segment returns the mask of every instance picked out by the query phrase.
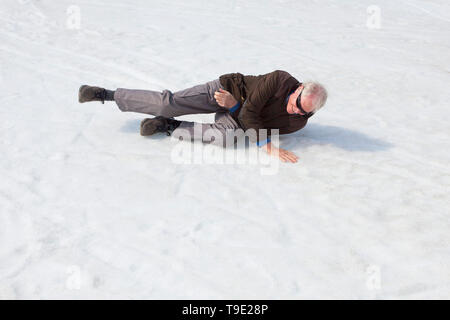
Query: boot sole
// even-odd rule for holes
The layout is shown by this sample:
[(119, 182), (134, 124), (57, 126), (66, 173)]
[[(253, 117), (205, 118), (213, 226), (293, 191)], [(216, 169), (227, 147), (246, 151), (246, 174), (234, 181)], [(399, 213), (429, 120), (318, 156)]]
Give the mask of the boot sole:
[(157, 131), (157, 127), (155, 123), (148, 121), (153, 119), (146, 119), (141, 123), (140, 132), (141, 136), (149, 136), (155, 134)]
[(82, 85), (79, 89), (79, 92), (78, 97), (79, 103), (84, 103), (88, 101), (83, 99), (82, 98), (82, 94), (81, 94), (83, 89), (89, 86), (85, 85)]
[(88, 85), (83, 85), (79, 88), (78, 99), (79, 103), (91, 102), (95, 101), (102, 102), (104, 105), (104, 101), (101, 100), (97, 98), (83, 98), (84, 89), (87, 88), (92, 87)]

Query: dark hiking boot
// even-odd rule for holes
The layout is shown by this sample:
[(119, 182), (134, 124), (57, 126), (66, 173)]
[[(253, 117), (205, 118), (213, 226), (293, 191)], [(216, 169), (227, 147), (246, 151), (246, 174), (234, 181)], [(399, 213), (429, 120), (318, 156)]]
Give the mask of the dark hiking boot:
[(81, 103), (93, 101), (101, 101), (103, 104), (106, 99), (106, 101), (110, 101), (114, 100), (114, 91), (108, 90), (104, 88), (92, 86), (84, 85), (82, 85), (79, 90), (79, 102)]
[(162, 116), (158, 116), (154, 118), (147, 118), (142, 121), (140, 127), (140, 134), (143, 136), (147, 136), (152, 135), (158, 132), (162, 132), (170, 136), (173, 131), (180, 125), (181, 121), (176, 120), (172, 118), (166, 118)]

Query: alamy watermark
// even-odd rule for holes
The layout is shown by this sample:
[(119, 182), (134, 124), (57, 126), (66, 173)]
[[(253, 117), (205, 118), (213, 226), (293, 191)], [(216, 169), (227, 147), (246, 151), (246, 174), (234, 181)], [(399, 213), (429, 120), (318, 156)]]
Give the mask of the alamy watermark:
[(371, 265), (366, 268), (366, 276), (367, 274), (366, 282), (366, 286), (368, 290), (372, 291), (372, 292), (381, 290), (381, 270), (379, 266), (375, 265)]
[(72, 30), (79, 30), (81, 27), (81, 8), (76, 5), (72, 5), (67, 8), (66, 12), (67, 16), (66, 25), (67, 29)]
[(371, 5), (369, 6), (368, 6), (366, 11), (367, 13), (367, 17), (366, 24), (367, 28), (372, 29), (380, 29), (381, 27), (381, 9), (379, 6), (375, 5)]
[[(261, 129), (257, 132), (253, 129), (249, 129), (245, 131), (241, 129), (232, 129), (220, 130), (210, 128), (204, 131), (202, 124), (196, 123), (191, 128), (178, 128), (173, 132), (171, 142), (175, 144), (171, 153), (171, 159), (173, 163), (180, 164), (220, 164), (224, 165), (241, 164), (259, 165), (261, 175), (273, 175), (277, 173), (279, 169), (280, 160), (276, 153), (278, 149), (274, 147), (274, 153), (269, 155), (261, 148), (256, 146), (256, 141), (267, 141), (269, 130), (265, 129)], [(270, 136), (271, 144), (279, 145), (279, 129), (270, 130)], [(250, 147), (246, 149), (246, 141), (247, 137), (250, 142)]]
[(67, 276), (65, 285), (68, 290), (80, 290), (82, 285), (82, 274), (81, 269), (80, 267), (76, 265), (72, 265), (67, 268), (66, 272)]

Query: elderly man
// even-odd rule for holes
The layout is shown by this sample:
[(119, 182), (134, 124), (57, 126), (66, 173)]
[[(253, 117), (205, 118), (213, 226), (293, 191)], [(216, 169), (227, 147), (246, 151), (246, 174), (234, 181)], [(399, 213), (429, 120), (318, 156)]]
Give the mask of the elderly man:
[[(120, 88), (115, 91), (84, 85), (79, 88), (79, 102), (98, 101), (115, 101), (120, 110), (150, 114), (156, 117), (142, 120), (140, 131), (143, 136), (151, 135), (157, 132), (165, 132), (176, 137), (184, 136), (187, 131), (193, 139), (200, 139), (204, 142), (225, 145), (233, 145), (235, 138), (234, 131), (243, 129), (247, 132), (253, 132), (249, 136), (251, 140), (270, 154), (277, 155), (283, 162), (297, 162), (298, 157), (292, 152), (273, 146), (270, 139), (270, 129), (278, 129), (280, 134), (286, 134), (294, 132), (303, 128), (311, 116), (325, 104), (327, 97), (327, 93), (324, 87), (318, 83), (312, 82), (301, 83), (285, 71), (277, 70), (270, 73), (256, 76), (234, 73), (222, 75), (219, 79), (173, 93), (168, 90), (159, 91), (141, 90), (135, 90)], [(210, 124), (201, 124), (173, 119), (178, 116), (199, 113), (215, 113), (215, 122)], [(197, 136), (194, 127), (200, 127), (201, 134)], [(269, 131), (265, 133), (263, 129)]]

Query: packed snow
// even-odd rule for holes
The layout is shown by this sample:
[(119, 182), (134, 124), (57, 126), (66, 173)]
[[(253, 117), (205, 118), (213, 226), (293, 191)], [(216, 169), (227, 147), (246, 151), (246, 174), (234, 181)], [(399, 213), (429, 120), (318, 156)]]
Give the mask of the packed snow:
[[(449, 1), (325, 0), (308, 1), (272, 0), (171, 1), (153, 0), (0, 0), (0, 22), (0, 295), (0, 299), (112, 299), (293, 299), (312, 298), (389, 299), (450, 298), (450, 136), (449, 117), (450, 5)], [(299, 155), (299, 163), (279, 163), (271, 174), (264, 174), (265, 163), (181, 163), (173, 157), (174, 141), (163, 135), (143, 138), (139, 134), (139, 123), (147, 115), (121, 112), (114, 102), (78, 104), (77, 97), (80, 84), (142, 89), (175, 91), (211, 81), (226, 73), (263, 74), (276, 70), (285, 70), (302, 82), (311, 79), (324, 83), (330, 93), (328, 101), (303, 130), (280, 138), (280, 146)], [(190, 115), (181, 118), (210, 123), (214, 115)], [(236, 149), (238, 156), (247, 153), (245, 148)]]

